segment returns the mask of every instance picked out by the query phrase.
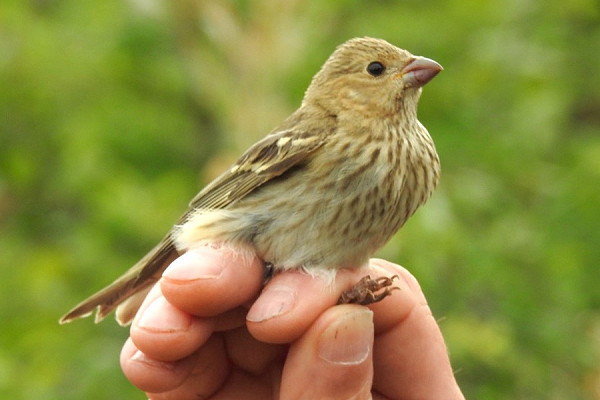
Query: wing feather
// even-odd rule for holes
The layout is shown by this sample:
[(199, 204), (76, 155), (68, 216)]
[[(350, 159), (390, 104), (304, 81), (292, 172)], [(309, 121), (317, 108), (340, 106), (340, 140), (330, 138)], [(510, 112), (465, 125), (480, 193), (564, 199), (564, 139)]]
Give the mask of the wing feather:
[(197, 196), (193, 198), (189, 205), (191, 209), (209, 209), (224, 208), (247, 195), (268, 181), (282, 174), (286, 171), (304, 160), (316, 150), (324, 144), (327, 134), (323, 130), (315, 131), (303, 131), (291, 129), (271, 134), (248, 149), (230, 169), (218, 177), (203, 189)]

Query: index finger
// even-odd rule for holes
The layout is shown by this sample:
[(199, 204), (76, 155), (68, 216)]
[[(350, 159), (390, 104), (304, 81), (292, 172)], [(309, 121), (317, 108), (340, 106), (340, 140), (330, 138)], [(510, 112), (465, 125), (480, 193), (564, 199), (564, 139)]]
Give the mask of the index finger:
[(464, 399), (453, 374), (443, 337), (417, 281), (406, 269), (383, 260), (373, 259), (370, 266), (376, 269), (399, 275), (399, 280), (395, 283), (401, 290), (396, 290), (384, 302), (376, 303), (370, 306), (374, 313), (374, 321), (376, 334), (373, 352), (373, 360), (375, 373), (373, 388), (379, 393), (394, 399), (400, 392), (407, 398), (429, 398)]
[(175, 307), (192, 315), (204, 317), (212, 317), (229, 311), (249, 301), (257, 295), (262, 285), (263, 273), (263, 264), (254, 253), (238, 248), (234, 249), (224, 245), (207, 245), (189, 251), (173, 261), (163, 274), (160, 283), (161, 290), (166, 299)]

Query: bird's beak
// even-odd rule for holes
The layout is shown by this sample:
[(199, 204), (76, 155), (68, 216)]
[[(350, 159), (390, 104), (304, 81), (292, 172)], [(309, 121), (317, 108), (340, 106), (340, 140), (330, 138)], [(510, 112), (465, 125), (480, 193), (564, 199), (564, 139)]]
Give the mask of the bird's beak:
[(401, 71), (399, 75), (403, 80), (406, 87), (422, 87), (435, 77), (443, 68), (440, 64), (428, 58), (422, 57), (415, 57), (415, 59), (405, 66)]

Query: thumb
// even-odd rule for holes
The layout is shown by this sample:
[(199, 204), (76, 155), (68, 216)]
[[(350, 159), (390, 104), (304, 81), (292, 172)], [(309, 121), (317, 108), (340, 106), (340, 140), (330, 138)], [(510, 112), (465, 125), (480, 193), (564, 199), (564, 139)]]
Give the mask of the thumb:
[(342, 305), (328, 309), (316, 320), (303, 336), (291, 345), (283, 371), (281, 386), (281, 400), (295, 399), (338, 398), (370, 399), (373, 375), (372, 354), (374, 333), (373, 314), (369, 309), (355, 305)]

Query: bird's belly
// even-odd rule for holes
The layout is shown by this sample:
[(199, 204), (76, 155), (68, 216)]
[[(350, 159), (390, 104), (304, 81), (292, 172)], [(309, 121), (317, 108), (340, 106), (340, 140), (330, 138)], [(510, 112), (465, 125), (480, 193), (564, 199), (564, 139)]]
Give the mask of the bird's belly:
[[(383, 187), (385, 181), (381, 172), (374, 169), (347, 180), (339, 179), (333, 183), (311, 186), (288, 179), (289, 185), (285, 196), (278, 195), (276, 200), (267, 193), (262, 195), (271, 199), (262, 199), (261, 203), (273, 205), (257, 214), (248, 216), (260, 227), (252, 238), (252, 243), (260, 257), (271, 263), (277, 268), (286, 269), (302, 267), (308, 270), (313, 268), (322, 269), (349, 268), (363, 266), (376, 250), (388, 241), (391, 236), (401, 225), (397, 211), (401, 189), (395, 187), (397, 182), (388, 183), (391, 187)], [(257, 201), (262, 196), (258, 192)]]
[(197, 210), (192, 217), (175, 232), (174, 238), (178, 249), (184, 251), (205, 242), (219, 241), (228, 242), (235, 246), (250, 247), (258, 256), (278, 269), (304, 268), (309, 271), (345, 268), (357, 268), (365, 264), (377, 249), (387, 242), (404, 221), (398, 207), (402, 202), (402, 180), (397, 178), (394, 170), (375, 166), (352, 175), (338, 171), (338, 175), (325, 177), (321, 179), (307, 179), (305, 170), (266, 185), (248, 196), (241, 202), (225, 209), (213, 210)]

